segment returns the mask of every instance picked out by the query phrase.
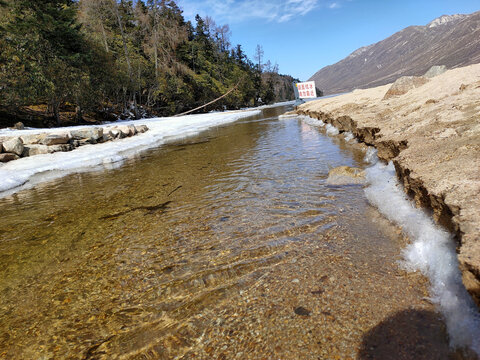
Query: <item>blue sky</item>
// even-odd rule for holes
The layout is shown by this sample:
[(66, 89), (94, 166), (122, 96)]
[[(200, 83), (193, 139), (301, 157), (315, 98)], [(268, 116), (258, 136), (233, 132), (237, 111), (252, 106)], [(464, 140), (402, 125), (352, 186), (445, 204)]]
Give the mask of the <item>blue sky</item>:
[(265, 58), (278, 63), (281, 74), (289, 74), (302, 80), (306, 80), (322, 67), (335, 63), (347, 56), (356, 49), (379, 41), (410, 25), (425, 25), (435, 18), (445, 14), (470, 13), (480, 10), (480, 0), (291, 0), (178, 0), (178, 5), (183, 9), (186, 20), (193, 20), (197, 13), (203, 16), (210, 15), (218, 25), (228, 24), (232, 32), (231, 44), (240, 44), (252, 61), (257, 43), (263, 46)]

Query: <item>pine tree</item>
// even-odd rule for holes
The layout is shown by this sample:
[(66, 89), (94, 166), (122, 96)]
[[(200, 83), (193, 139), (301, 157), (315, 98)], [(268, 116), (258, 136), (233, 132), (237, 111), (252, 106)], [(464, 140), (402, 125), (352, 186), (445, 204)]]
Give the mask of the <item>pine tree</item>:
[(41, 1), (27, 0), (16, 0), (9, 5), (14, 18), (5, 27), (9, 35), (6, 45), (12, 60), (8, 65), (8, 74), (4, 88), (7, 101), (12, 102), (18, 105), (36, 103), (47, 103), (50, 111), (59, 124), (59, 106), (66, 101), (74, 101), (80, 86), (81, 79), (84, 74), (85, 49), (83, 36), (80, 31), (80, 26), (76, 21), (76, 10), (72, 0), (45, 0)]

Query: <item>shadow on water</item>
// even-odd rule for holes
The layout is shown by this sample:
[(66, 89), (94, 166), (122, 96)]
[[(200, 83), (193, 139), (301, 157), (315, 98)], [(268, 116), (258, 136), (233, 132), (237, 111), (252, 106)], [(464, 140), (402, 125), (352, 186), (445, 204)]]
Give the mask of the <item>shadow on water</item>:
[(458, 351), (453, 353), (450, 348), (449, 350), (445, 325), (440, 315), (432, 311), (408, 309), (398, 312), (382, 321), (363, 336), (363, 340), (358, 355), (358, 359), (363, 360), (406, 360), (477, 359), (467, 354), (462, 354)]
[[(130, 213), (137, 210), (142, 210), (146, 211), (146, 214), (152, 214), (158, 211), (164, 212), (172, 201), (167, 201), (160, 204), (151, 206), (142, 206), (134, 207), (124, 211), (100, 217), (101, 220), (110, 219), (115, 219), (119, 217)], [(174, 190), (169, 194), (169, 195), (175, 191), (176, 190), (182, 187), (183, 186), (179, 186)]]

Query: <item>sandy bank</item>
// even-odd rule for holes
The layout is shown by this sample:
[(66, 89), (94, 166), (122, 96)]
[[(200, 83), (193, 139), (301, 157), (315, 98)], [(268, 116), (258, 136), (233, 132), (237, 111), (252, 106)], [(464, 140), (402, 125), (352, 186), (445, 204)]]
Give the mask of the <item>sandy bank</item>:
[(297, 112), (331, 123), (342, 131), (351, 131), (359, 140), (376, 147), (380, 158), (393, 161), (397, 174), (404, 184), (407, 192), (415, 199), (417, 205), (432, 209), (435, 220), (458, 235), (458, 255), (465, 285), (480, 305), (480, 63), (466, 67), (452, 70), (432, 78), (403, 94), (384, 98), (392, 84), (375, 88), (355, 91), (346, 95), (310, 102), (299, 107)]

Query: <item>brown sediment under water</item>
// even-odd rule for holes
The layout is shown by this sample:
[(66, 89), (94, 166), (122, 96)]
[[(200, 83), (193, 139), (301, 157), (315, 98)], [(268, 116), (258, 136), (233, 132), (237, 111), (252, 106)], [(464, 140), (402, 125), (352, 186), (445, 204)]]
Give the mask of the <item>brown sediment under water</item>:
[(197, 136), (149, 151), (115, 169), (73, 175), (0, 199), (0, 359), (419, 359), (446, 359), (450, 357), (444, 323), (427, 298), (428, 283), (421, 275), (404, 273), (397, 264), (406, 241), (400, 232), (367, 203), (362, 186), (327, 186), (326, 181), (330, 168), (344, 165), (365, 168), (362, 149), (337, 138), (328, 138), (318, 129), (294, 118), (278, 120), (285, 107), (265, 109), (262, 114), (204, 132)]

